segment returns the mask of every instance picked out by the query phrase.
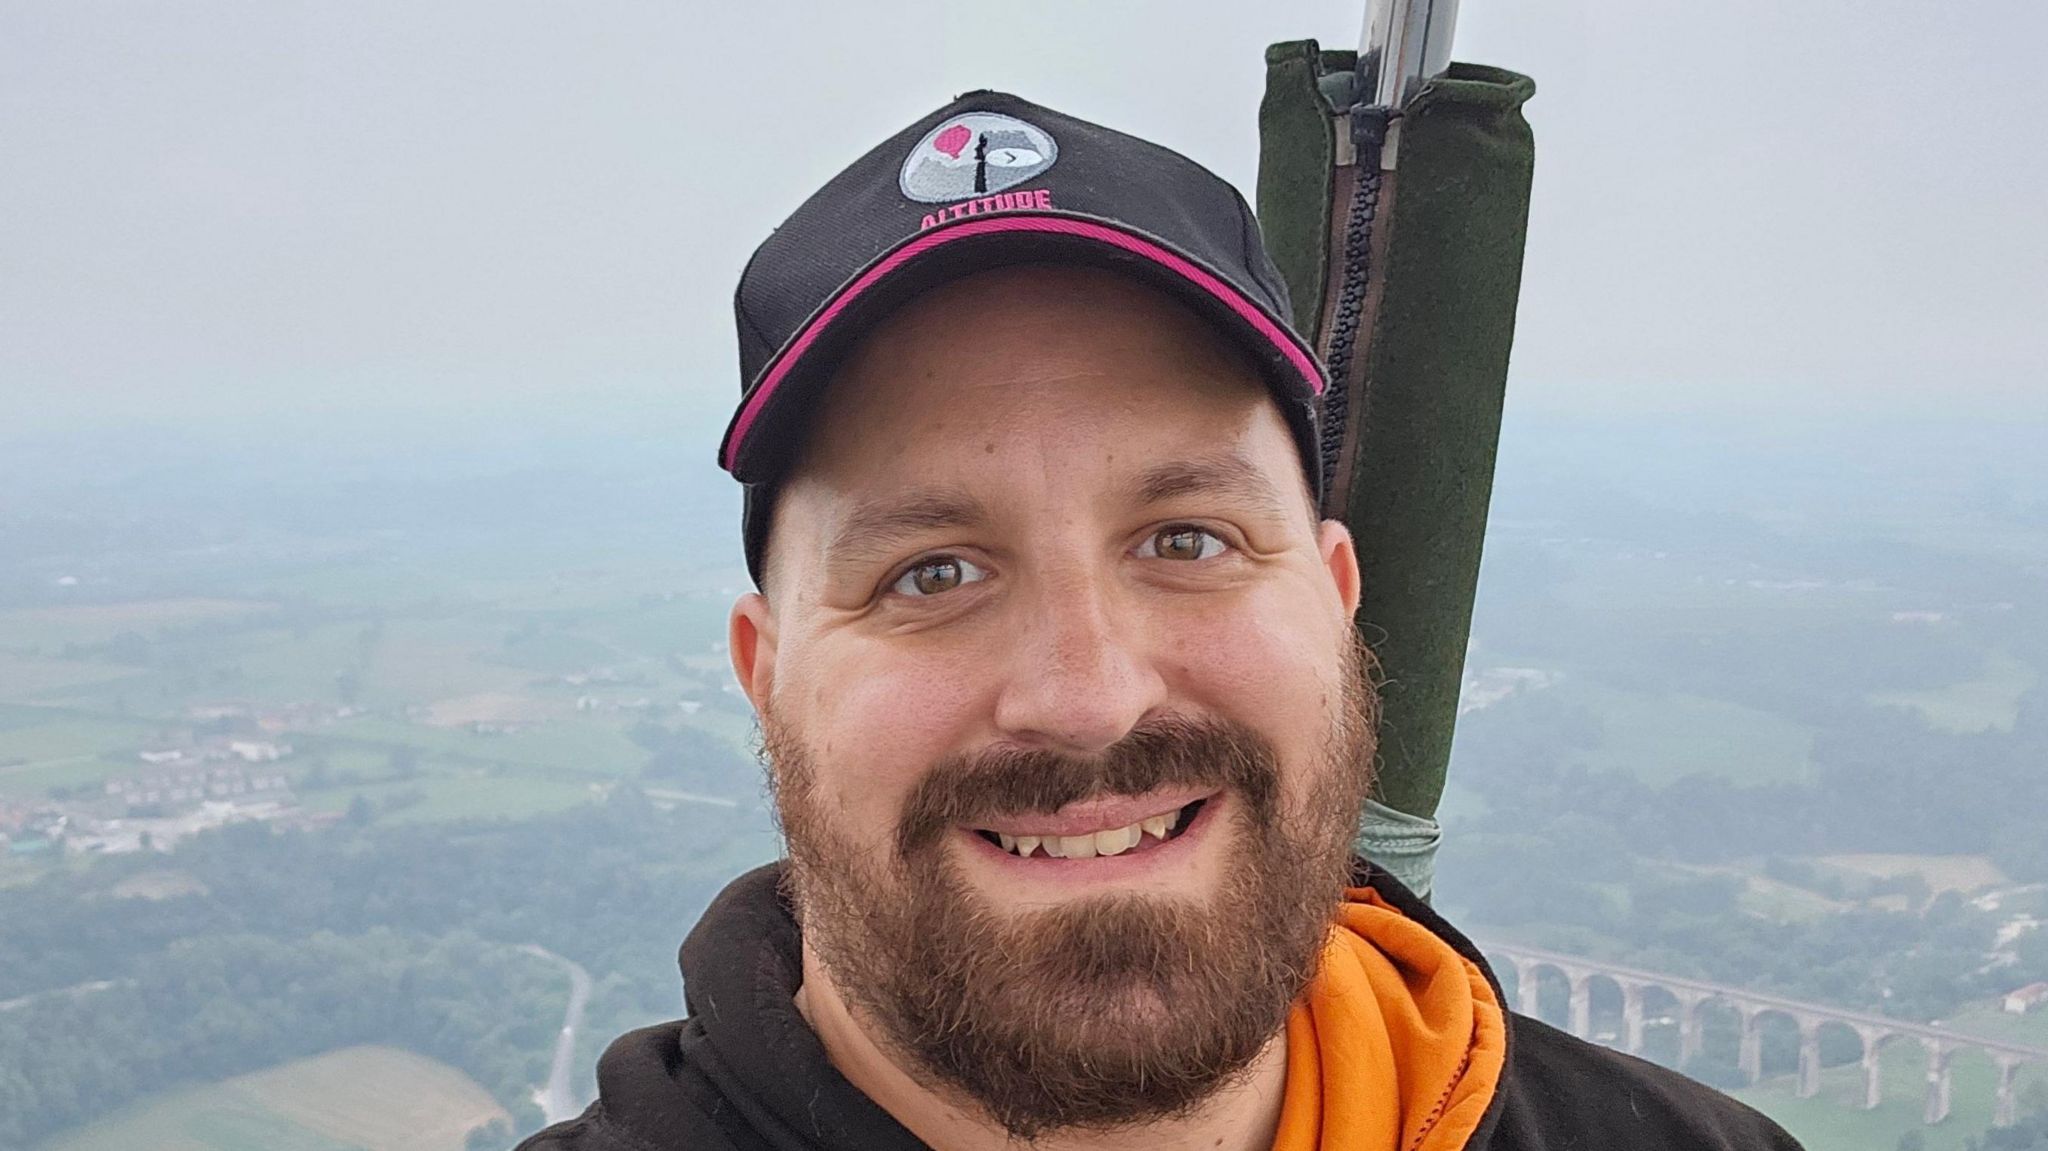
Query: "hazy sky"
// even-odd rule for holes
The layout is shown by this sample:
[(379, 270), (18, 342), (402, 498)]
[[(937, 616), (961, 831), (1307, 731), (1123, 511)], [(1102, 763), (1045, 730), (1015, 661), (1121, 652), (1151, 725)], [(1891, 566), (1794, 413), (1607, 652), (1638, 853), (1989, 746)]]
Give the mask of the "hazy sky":
[[(736, 393), (729, 294), (746, 254), (808, 191), (877, 140), (966, 88), (1002, 88), (1176, 146), (1250, 191), (1263, 45), (1279, 38), (1353, 44), (1362, 3), (1045, 0), (1030, 4), (830, 3), (187, 2), (0, 0), (0, 428), (174, 416), (597, 406), (716, 412)], [(1530, 412), (2048, 413), (2048, 89), (2037, 80), (2048, 9), (2034, 0), (1464, 0), (1456, 55), (1536, 76), (1537, 180), (1512, 396)]]

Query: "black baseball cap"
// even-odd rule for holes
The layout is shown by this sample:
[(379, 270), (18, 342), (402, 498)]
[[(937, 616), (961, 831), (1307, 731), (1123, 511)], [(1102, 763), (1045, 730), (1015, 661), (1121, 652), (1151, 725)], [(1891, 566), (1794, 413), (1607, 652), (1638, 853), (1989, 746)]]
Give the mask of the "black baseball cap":
[(1174, 296), (1247, 349), (1267, 380), (1296, 439), (1314, 498), (1321, 499), (1317, 414), (1325, 376), (1311, 346), (1295, 331), (1286, 286), (1266, 252), (1253, 213), (1232, 186), (1195, 162), (1164, 147), (998, 92), (977, 90), (925, 116), (866, 153), (813, 194), (756, 250), (741, 276), (735, 299), (743, 396), (720, 447), (719, 463), (745, 485), (744, 537), (748, 569), (758, 585), (776, 488), (802, 445), (825, 384), (851, 345), (893, 309), (944, 282), (989, 268), (1026, 263), (1080, 263), (1131, 275)]

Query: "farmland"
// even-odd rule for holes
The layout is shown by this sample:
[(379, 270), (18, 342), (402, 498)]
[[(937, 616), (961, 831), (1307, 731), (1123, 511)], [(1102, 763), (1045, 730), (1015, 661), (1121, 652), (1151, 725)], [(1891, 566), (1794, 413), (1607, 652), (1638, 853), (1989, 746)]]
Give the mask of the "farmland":
[[(749, 772), (727, 770), (750, 759), (751, 713), (727, 685), (720, 645), (725, 598), (688, 584), (617, 601), (554, 579), (514, 585), (493, 577), (461, 602), (417, 603), (374, 608), (291, 599), (171, 599), (10, 610), (0, 635), (0, 803), (22, 810), (54, 804), (87, 820), (131, 815), (96, 798), (112, 786), (162, 773), (144, 755), (184, 768), (216, 766), (223, 740), (257, 740), (278, 751), (277, 770), (289, 779), (292, 809), (317, 817), (363, 809), (407, 820), (523, 816), (601, 798), (613, 783), (638, 777), (659, 747), (700, 746), (726, 776), (692, 779), (693, 791), (753, 793)], [(528, 611), (474, 598), (485, 592), (575, 603), (576, 607)]]
[(413, 1053), (389, 1047), (352, 1047), (215, 1083), (168, 1091), (41, 1144), (37, 1151), (297, 1151), (462, 1151), (468, 1131), (508, 1116), (485, 1091), (455, 1069)]

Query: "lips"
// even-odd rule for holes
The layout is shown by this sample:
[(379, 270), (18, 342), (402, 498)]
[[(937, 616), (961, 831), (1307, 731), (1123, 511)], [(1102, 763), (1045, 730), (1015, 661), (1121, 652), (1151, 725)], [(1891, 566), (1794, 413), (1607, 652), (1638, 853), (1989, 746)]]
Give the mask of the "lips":
[(991, 817), (971, 829), (1018, 836), (1081, 836), (1141, 823), (1145, 819), (1166, 815), (1215, 794), (1214, 786), (1160, 789), (1133, 796), (1106, 796), (1071, 803), (1052, 813)]

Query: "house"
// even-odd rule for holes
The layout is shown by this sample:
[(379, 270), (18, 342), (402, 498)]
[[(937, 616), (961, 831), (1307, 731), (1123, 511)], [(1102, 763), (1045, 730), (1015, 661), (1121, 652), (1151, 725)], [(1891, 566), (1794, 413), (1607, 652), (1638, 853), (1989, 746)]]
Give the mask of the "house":
[(2004, 997), (2003, 1008), (2006, 1013), (2023, 1014), (2048, 1002), (2048, 981), (2032, 983), (2010, 992)]
[(258, 741), (230, 740), (227, 747), (231, 754), (246, 762), (272, 762), (290, 753), (292, 748), (267, 741)]

